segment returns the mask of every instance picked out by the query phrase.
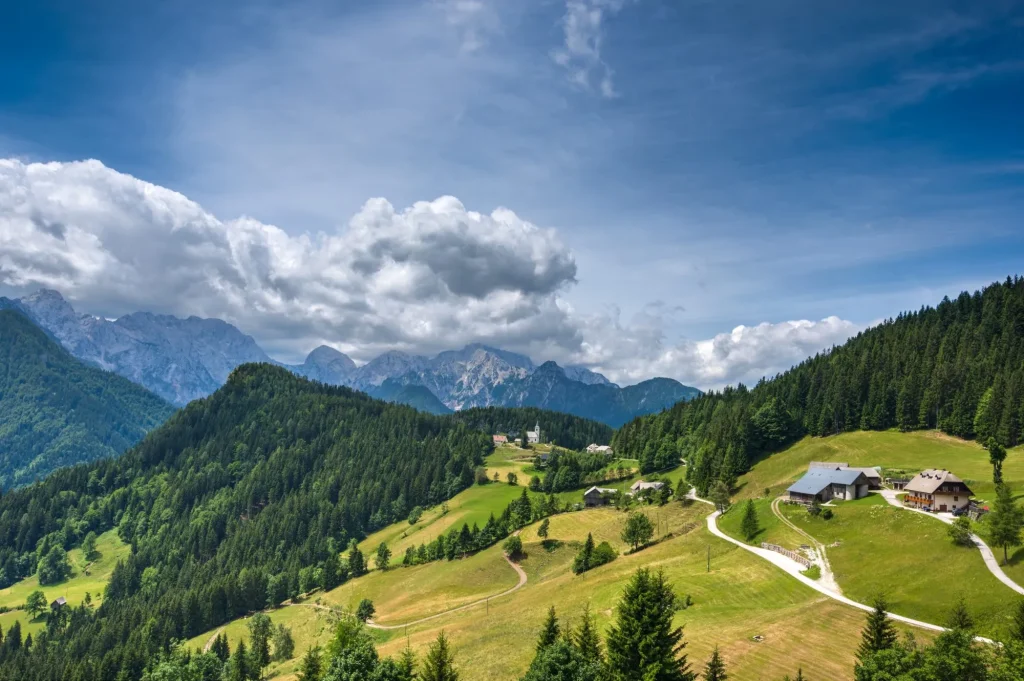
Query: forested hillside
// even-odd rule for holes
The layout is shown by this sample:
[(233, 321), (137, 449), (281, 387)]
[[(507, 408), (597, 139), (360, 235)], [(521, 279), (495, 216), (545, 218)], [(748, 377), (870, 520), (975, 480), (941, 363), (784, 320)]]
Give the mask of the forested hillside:
[(848, 341), (750, 389), (742, 385), (679, 404), (661, 414), (639, 417), (617, 431), (613, 445), (618, 453), (643, 459), (681, 455), (688, 460), (690, 481), (703, 493), (716, 479), (732, 480), (759, 458), (804, 435), (824, 436), (857, 429), (938, 429), (955, 436), (988, 442), (990, 437), (1007, 447), (1021, 443), (1024, 418), (1024, 279), (1017, 277), (930, 307), (889, 320)]
[(524, 430), (532, 430), (535, 425), (540, 424), (543, 440), (570, 449), (583, 449), (590, 443), (607, 444), (611, 440), (613, 432), (612, 428), (600, 422), (569, 414), (532, 407), (485, 407), (462, 410), (453, 414), (449, 418), (466, 424), (470, 427), (489, 433), (509, 433), (517, 436)]
[(132, 556), (114, 571), (101, 608), (82, 607), (51, 621), (30, 650), (0, 645), (0, 678), (32, 680), (139, 679), (144, 665), (171, 641), (187, 639), (237, 616), (266, 606), (269, 593), (283, 599), (298, 593), (301, 578), (331, 588), (347, 578), (338, 556), (350, 540), (403, 517), (414, 507), (438, 503), (472, 484), (474, 468), (491, 449), (490, 437), (454, 419), (423, 414), (405, 406), (384, 403), (351, 390), (308, 381), (271, 365), (244, 365), (233, 372), (227, 384), (210, 397), (193, 402), (121, 458), (57, 471), (42, 482), (0, 497), (0, 587), (34, 571), (37, 559), (57, 545), (65, 549), (78, 545), (86, 534), (116, 527), (123, 540), (132, 544)]
[(84, 364), (73, 357), (19, 311), (0, 309), (0, 486), (5, 488), (24, 484), (45, 476), (57, 468), (117, 455), (140, 440), (147, 432), (164, 421), (173, 411), (173, 407), (158, 396), (122, 377)]

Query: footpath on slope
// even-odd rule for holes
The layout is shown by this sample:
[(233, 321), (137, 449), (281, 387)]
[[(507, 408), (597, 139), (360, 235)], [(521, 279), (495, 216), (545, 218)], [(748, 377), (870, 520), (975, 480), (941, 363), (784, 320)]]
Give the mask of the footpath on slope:
[(822, 584), (832, 591), (841, 594), (842, 590), (835, 579), (826, 551), (824, 544), (789, 520), (781, 511), (779, 507), (783, 497), (778, 497), (771, 502), (771, 509), (774, 515), (786, 526), (808, 541), (818, 559), (817, 563), (820, 569), (821, 573), (818, 583)]
[[(1018, 593), (1024, 595), (1024, 587), (1016, 583), (1003, 571), (990, 547), (979, 537), (972, 533), (970, 539), (979, 550), (988, 569), (999, 581)], [(903, 505), (899, 500), (895, 490), (886, 489), (879, 491), (890, 505), (907, 511), (916, 512), (936, 519), (947, 524), (953, 524), (954, 518), (951, 514), (941, 513), (933, 513)]]
[(504, 555), (505, 560), (518, 573), (519, 581), (515, 586), (501, 593), (483, 598), (476, 601), (409, 622), (392, 625), (375, 624), (371, 619), (366, 622), (367, 626), (373, 628), (381, 630), (396, 630), (426, 622), (446, 615), (468, 609), (485, 603), (490, 600), (508, 595), (522, 588), (528, 581), (527, 575), (523, 569), (506, 555)]
[[(873, 612), (873, 607), (853, 600), (802, 574), (804, 567), (795, 561), (776, 552), (746, 544), (729, 536), (720, 530), (717, 525), (717, 518), (722, 514), (717, 509), (707, 517), (707, 527), (712, 534), (745, 550), (750, 552), (775, 565), (809, 587), (832, 599), (866, 612)], [(910, 618), (887, 611), (887, 616), (891, 619), (920, 628), (938, 632), (945, 631), (944, 627), (923, 621)], [(690, 499), (714, 506), (710, 501), (697, 497), (694, 491), (690, 491)], [(994, 643), (989, 639), (976, 636), (977, 640), (989, 643)]]

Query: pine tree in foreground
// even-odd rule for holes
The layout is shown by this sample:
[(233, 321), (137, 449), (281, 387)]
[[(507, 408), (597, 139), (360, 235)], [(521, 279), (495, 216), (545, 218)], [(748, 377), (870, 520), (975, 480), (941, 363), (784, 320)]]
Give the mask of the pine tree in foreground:
[(584, 610), (579, 627), (574, 634), (573, 639), (576, 646), (585, 659), (599, 661), (603, 661), (603, 654), (601, 648), (600, 638), (596, 629), (593, 615), (590, 613), (589, 604), (585, 604)]
[(725, 670), (725, 666), (720, 654), (718, 646), (716, 646), (713, 651), (712, 656), (706, 664), (704, 672), (702, 677), (703, 681), (725, 681), (728, 677)]
[(561, 631), (554, 606), (551, 606), (539, 637), (536, 649), (539, 652), (548, 646), (556, 642), (559, 638)]
[(617, 620), (609, 631), (606, 642), (607, 669), (613, 681), (632, 681), (639, 678), (645, 681), (693, 681), (695, 676), (688, 666), (682, 629), (672, 627), (676, 609), (676, 597), (661, 571), (654, 573), (642, 567), (634, 575), (626, 586), (617, 608)]
[(459, 676), (454, 664), (454, 654), (450, 647), (449, 642), (442, 629), (435, 642), (430, 645), (427, 655), (424, 660), (420, 677), (420, 681), (458, 681)]
[(857, 652), (857, 658), (860, 663), (864, 662), (875, 653), (893, 648), (897, 642), (897, 633), (893, 624), (886, 613), (888, 605), (884, 597), (880, 595), (874, 599), (872, 612), (868, 616), (866, 624), (862, 634), (862, 640)]
[(303, 658), (300, 669), (297, 674), (299, 681), (320, 681), (323, 671), (323, 664), (320, 646), (314, 646), (309, 648)]

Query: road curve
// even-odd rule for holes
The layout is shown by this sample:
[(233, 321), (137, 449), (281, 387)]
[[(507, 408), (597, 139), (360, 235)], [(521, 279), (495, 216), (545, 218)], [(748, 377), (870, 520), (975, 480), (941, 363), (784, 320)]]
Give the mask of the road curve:
[[(1016, 592), (1024, 595), (1024, 587), (1016, 583), (1003, 571), (990, 547), (977, 535), (971, 533), (971, 540), (979, 550), (986, 566), (997, 579)], [(885, 489), (880, 492), (890, 505), (905, 510), (918, 513), (938, 520), (947, 524), (952, 524), (954, 518), (950, 515), (936, 514), (905, 506), (898, 499), (895, 490)]]
[[(803, 575), (803, 566), (796, 562), (778, 553), (746, 544), (727, 535), (717, 527), (717, 518), (722, 514), (716, 510), (707, 517), (707, 525), (710, 532), (714, 535), (762, 558), (775, 565), (809, 587), (832, 599), (866, 612), (873, 612), (873, 607), (860, 603), (829, 589), (822, 584)], [(920, 628), (938, 632), (945, 631), (945, 627), (888, 612), (888, 617), (896, 621)], [(696, 497), (693, 491), (690, 498), (713, 506), (712, 502)], [(975, 637), (980, 641), (992, 643), (990, 639)]]

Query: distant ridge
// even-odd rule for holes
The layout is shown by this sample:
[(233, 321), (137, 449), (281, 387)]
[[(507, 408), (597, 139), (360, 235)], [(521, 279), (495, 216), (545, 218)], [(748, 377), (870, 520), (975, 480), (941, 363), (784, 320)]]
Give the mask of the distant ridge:
[(118, 375), (89, 366), (76, 359), (17, 309), (0, 309), (0, 434), (0, 487), (19, 486), (45, 476), (57, 468), (91, 461), (120, 454), (169, 417), (174, 410), (171, 405), (142, 387)]
[(583, 366), (561, 367), (550, 361), (537, 366), (528, 356), (477, 343), (429, 357), (389, 351), (360, 366), (342, 352), (324, 345), (312, 350), (301, 365), (284, 365), (270, 358), (252, 338), (220, 319), (185, 318), (136, 312), (112, 321), (78, 313), (56, 290), (42, 290), (18, 300), (0, 299), (0, 305), (21, 310), (80, 360), (126, 377), (178, 406), (208, 395), (222, 385), (235, 367), (250, 362), (279, 364), (300, 375), (324, 383), (349, 386), (385, 400), (403, 403), (437, 414), (475, 407), (500, 406), (532, 406), (591, 418), (616, 427), (639, 415), (658, 412), (676, 403), (700, 395), (700, 391), (668, 378), (658, 378), (623, 388)]

